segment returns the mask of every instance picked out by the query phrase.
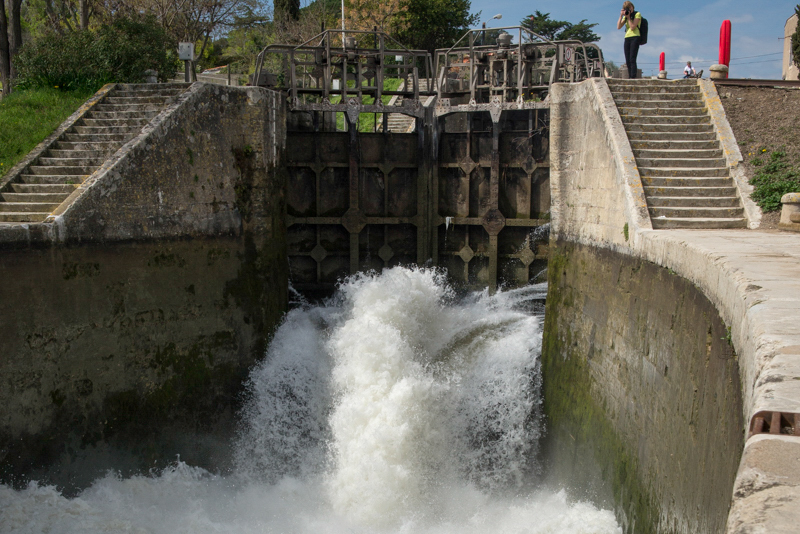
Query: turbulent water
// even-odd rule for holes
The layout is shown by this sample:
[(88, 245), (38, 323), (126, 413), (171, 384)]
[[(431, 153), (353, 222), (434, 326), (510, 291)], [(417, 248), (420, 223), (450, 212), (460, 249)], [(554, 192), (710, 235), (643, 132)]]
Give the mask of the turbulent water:
[(75, 498), (64, 498), (53, 488), (32, 483), (22, 492), (0, 485), (0, 532), (265, 533), (620, 533), (611, 512), (568, 499), (564, 492), (537, 491), (536, 445), (541, 430), (539, 357), (541, 345), (541, 316), (536, 303), (544, 297), (544, 286), (458, 298), (448, 289), (441, 274), (425, 269), (392, 268), (379, 275), (358, 275), (343, 284), (336, 298), (323, 307), (302, 306), (290, 312), (276, 334), (263, 363), (253, 370), (248, 385), (250, 399), (243, 411), (239, 435), (235, 438), (236, 474), (221, 476), (179, 462), (159, 474), (122, 479), (110, 473)]

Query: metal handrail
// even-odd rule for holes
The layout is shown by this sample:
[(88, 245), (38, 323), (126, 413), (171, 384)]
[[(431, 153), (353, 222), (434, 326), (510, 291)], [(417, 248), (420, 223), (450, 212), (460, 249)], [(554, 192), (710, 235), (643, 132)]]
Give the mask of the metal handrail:
[[(516, 66), (516, 79), (517, 100), (521, 99), (525, 89), (523, 85), (523, 50), (532, 45), (543, 46), (556, 51), (550, 60), (550, 75), (547, 88), (549, 92), (553, 82), (557, 81), (560, 56), (563, 47), (570, 46), (580, 50), (580, 58), (575, 57), (575, 64), (580, 70), (581, 64), (587, 78), (594, 76), (594, 70), (590, 65), (587, 48), (596, 50), (600, 64), (600, 73), (602, 74), (603, 65), (602, 52), (595, 44), (586, 44), (578, 40), (568, 40), (552, 41), (522, 26), (510, 26), (506, 27), (492, 28), (488, 31), (497, 32), (516, 31), (517, 42), (515, 46), (501, 47), (500, 49), (515, 50), (517, 57)], [(470, 92), (470, 101), (475, 102), (478, 70), (475, 59), (477, 53), (499, 50), (497, 45), (476, 44), (478, 35), (485, 35), (487, 28), (469, 30), (458, 39), (455, 44), (447, 49), (436, 49), (435, 54), (435, 74), (440, 95), (445, 85), (445, 78), (447, 69), (454, 68), (460, 69), (467, 66), (466, 62), (459, 64), (450, 63), (451, 57), (456, 54), (468, 54), (469, 62)], [(469, 45), (459, 47), (467, 39)], [(541, 60), (545, 60), (547, 52), (543, 53)]]

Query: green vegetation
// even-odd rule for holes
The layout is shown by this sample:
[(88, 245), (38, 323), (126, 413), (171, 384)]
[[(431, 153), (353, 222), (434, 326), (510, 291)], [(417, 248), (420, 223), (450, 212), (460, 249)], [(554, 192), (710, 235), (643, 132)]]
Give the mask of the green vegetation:
[(133, 83), (144, 81), (146, 70), (158, 71), (161, 82), (172, 76), (177, 67), (177, 54), (172, 51), (169, 36), (150, 19), (137, 20), (122, 18), (96, 30), (85, 30), (59, 34), (53, 31), (25, 46), (16, 58), (15, 63), (18, 75), (16, 84), (17, 88), (52, 87), (57, 86), (63, 89), (86, 89), (95, 91), (108, 82)]
[(800, 191), (800, 168), (797, 164), (793, 165), (785, 160), (786, 154), (782, 151), (771, 151), (765, 160), (761, 158), (768, 153), (768, 148), (762, 148), (757, 156), (750, 160), (750, 163), (759, 169), (749, 181), (755, 187), (751, 197), (765, 212), (781, 210), (781, 197), (786, 193)]
[(522, 26), (535, 33), (549, 40), (579, 40), (585, 43), (600, 41), (600, 36), (594, 33), (592, 28), (598, 25), (597, 23), (588, 24), (586, 19), (574, 24), (567, 21), (551, 20), (549, 13), (542, 13), (537, 10), (534, 14), (527, 17), (520, 22)]
[(16, 92), (0, 101), (0, 122), (3, 126), (0, 130), (0, 177), (31, 151), (34, 147), (48, 136), (93, 93), (87, 90), (63, 91), (58, 88), (50, 87)]
[[(382, 113), (359, 113), (358, 128), (358, 132), (372, 132), (376, 131), (376, 125), (382, 124)], [(383, 91), (397, 91), (403, 80), (392, 78), (384, 80)], [(344, 113), (337, 113), (337, 130), (342, 131), (346, 129)], [(365, 96), (362, 100), (365, 105), (370, 105), (374, 104), (374, 97)], [(393, 95), (382, 95), (381, 100), (384, 105), (388, 104)], [(341, 96), (332, 96), (330, 99), (333, 104), (341, 102)]]

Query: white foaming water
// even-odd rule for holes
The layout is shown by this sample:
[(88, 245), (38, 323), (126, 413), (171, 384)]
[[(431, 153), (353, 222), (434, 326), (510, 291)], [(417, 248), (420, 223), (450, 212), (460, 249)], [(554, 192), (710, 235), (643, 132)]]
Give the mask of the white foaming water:
[(540, 319), (533, 311), (533, 300), (545, 297), (542, 285), (495, 294), (479, 293), (457, 302), (440, 274), (430, 270), (394, 268), (377, 275), (360, 275), (347, 281), (332, 304), (291, 311), (273, 339), (264, 362), (253, 370), (248, 385), (250, 395), (236, 442), (236, 475), (218, 476), (180, 462), (160, 474), (122, 479), (110, 474), (71, 500), (52, 488), (33, 483), (20, 492), (0, 485), (0, 532), (271, 533), (443, 533), (621, 533), (611, 511), (599, 510), (587, 503), (571, 503), (564, 492), (542, 492), (534, 487), (536, 468), (533, 460), (541, 427), (539, 387)]

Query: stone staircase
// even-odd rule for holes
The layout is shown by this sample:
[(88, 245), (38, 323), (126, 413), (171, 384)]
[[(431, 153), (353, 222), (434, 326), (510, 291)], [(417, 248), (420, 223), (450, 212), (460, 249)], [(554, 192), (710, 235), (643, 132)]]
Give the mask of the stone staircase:
[[(410, 133), (414, 132), (416, 124), (415, 118), (401, 113), (390, 113), (387, 119), (387, 128), (390, 132), (399, 133)], [(398, 95), (390, 99), (389, 106), (401, 106), (403, 101), (404, 96)], [(427, 91), (427, 79), (420, 79), (420, 91)], [(420, 99), (423, 105), (427, 104), (434, 96), (421, 96)], [(401, 87), (401, 91), (405, 86), (405, 81)]]
[(71, 127), (67, 130), (46, 150), (0, 191), (0, 223), (32, 223), (41, 222), (60, 205), (113, 154), (123, 145), (141, 132), (142, 128), (167, 105), (170, 100), (188, 88), (188, 84), (120, 84), (110, 92)]
[(747, 223), (743, 207), (727, 165), (720, 142), (716, 134), (696, 80), (678, 81), (644, 80), (608, 80), (608, 84), (624, 124), (642, 181), (653, 229), (680, 228), (745, 228)]

